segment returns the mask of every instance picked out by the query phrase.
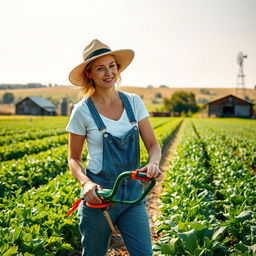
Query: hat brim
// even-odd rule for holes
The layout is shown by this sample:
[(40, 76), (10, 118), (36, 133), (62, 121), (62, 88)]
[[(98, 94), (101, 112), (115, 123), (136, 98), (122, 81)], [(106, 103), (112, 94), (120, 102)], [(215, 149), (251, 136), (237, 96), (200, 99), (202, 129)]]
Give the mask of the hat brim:
[(130, 49), (121, 49), (123, 50), (110, 51), (93, 57), (85, 61), (77, 66), (71, 71), (69, 75), (69, 79), (71, 83), (77, 86), (84, 86), (85, 84), (85, 77), (84, 70), (87, 65), (92, 61), (98, 58), (107, 55), (113, 55), (118, 65), (120, 66), (118, 70), (120, 74), (124, 69), (126, 69), (133, 59), (134, 57), (134, 51)]

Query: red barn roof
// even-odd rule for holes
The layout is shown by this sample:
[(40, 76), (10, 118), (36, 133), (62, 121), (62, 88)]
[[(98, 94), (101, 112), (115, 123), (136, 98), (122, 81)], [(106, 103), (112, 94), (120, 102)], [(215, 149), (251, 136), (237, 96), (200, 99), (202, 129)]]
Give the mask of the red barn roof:
[(253, 105), (253, 104), (243, 99), (237, 97), (231, 94), (222, 98), (217, 99), (206, 104), (211, 105), (209, 104), (214, 105), (229, 103), (232, 103), (242, 105)]

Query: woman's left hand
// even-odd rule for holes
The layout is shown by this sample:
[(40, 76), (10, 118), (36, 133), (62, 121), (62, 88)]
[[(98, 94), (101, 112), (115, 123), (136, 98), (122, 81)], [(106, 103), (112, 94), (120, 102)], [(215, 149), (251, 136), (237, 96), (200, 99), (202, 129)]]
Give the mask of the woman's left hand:
[(162, 172), (161, 171), (159, 168), (159, 165), (152, 163), (148, 163), (148, 164), (140, 169), (138, 169), (139, 171), (147, 173), (147, 176), (150, 178), (156, 178), (160, 176)]

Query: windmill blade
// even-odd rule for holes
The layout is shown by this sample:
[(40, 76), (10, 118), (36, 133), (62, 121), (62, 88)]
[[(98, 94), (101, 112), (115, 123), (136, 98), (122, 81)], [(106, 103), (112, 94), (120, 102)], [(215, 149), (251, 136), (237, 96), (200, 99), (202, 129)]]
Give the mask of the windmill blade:
[(242, 65), (244, 56), (242, 52), (239, 52), (237, 56), (237, 63), (240, 65)]

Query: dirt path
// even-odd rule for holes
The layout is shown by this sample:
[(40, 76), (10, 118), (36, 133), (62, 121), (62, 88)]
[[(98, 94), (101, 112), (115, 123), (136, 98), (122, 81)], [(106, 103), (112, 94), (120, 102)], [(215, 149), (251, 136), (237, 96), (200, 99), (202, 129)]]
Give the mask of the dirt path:
[[(152, 191), (148, 196), (147, 205), (150, 222), (151, 233), (153, 242), (157, 241), (159, 237), (156, 232), (155, 225), (154, 223), (156, 218), (160, 213), (159, 206), (160, 208), (160, 195), (162, 191), (162, 187), (161, 184), (165, 177), (164, 172), (168, 170), (169, 170), (169, 163), (172, 158), (176, 150), (177, 145), (180, 137), (180, 133), (183, 123), (179, 125), (172, 138), (168, 143), (163, 150), (162, 157), (160, 164), (160, 168), (164, 173), (158, 178), (158, 181), (152, 190)], [(110, 244), (110, 248), (108, 249), (107, 256), (129, 256), (125, 247), (124, 243), (120, 234), (119, 233), (116, 237), (112, 237)]]

